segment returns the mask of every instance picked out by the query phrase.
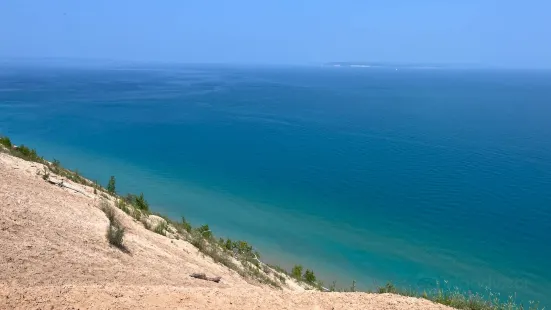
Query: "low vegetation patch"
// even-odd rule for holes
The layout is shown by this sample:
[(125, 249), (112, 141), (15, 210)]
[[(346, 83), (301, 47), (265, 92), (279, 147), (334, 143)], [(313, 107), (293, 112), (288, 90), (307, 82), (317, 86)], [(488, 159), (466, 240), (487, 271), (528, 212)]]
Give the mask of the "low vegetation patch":
[(168, 228), (168, 223), (165, 221), (161, 221), (155, 226), (154, 231), (154, 232), (161, 235), (166, 236), (166, 235)]
[(28, 147), (24, 145), (19, 145), (21, 146), (12, 146), (10, 150), (11, 154), (17, 157), (30, 161), (41, 163), (46, 163), (46, 161), (41, 157), (39, 157), (35, 149), (31, 149)]
[(116, 184), (115, 177), (113, 176), (111, 176), (108, 182), (108, 184), (106, 188), (109, 194), (110, 193), (111, 195), (115, 195), (116, 191), (115, 182)]
[(104, 212), (107, 217), (109, 221), (109, 225), (107, 230), (106, 237), (110, 244), (121, 249), (125, 249), (123, 242), (124, 242), (124, 237), (125, 229), (121, 224), (116, 217), (116, 212), (114, 208), (106, 201), (100, 201), (100, 209)]
[(2, 145), (8, 149), (10, 149), (12, 148), (12, 144), (10, 138), (8, 137), (0, 137), (0, 145)]
[(443, 287), (440, 282), (436, 282), (436, 288), (428, 291), (424, 291), (420, 292), (413, 289), (398, 288), (390, 282), (376, 289), (376, 293), (391, 293), (400, 295), (426, 299), (437, 303), (446, 305), (456, 309), (473, 310), (522, 310), (526, 309), (531, 310), (545, 309), (540, 307), (538, 302), (530, 301), (527, 306), (519, 302), (511, 295), (506, 298), (502, 298), (499, 293), (494, 293), (488, 288), (484, 289), (485, 294), (466, 292), (461, 291), (458, 287), (453, 288), (449, 287), (445, 282)]

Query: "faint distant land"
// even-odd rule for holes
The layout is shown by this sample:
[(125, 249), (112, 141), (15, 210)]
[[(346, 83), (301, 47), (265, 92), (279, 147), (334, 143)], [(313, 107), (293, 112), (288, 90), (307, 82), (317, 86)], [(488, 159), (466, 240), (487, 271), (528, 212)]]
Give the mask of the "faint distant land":
[(400, 68), (407, 69), (437, 69), (449, 67), (445, 65), (439, 64), (429, 64), (417, 63), (413, 64), (397, 63), (372, 62), (329, 62), (322, 65), (325, 67), (333, 67), (356, 68), (377, 68), (400, 69)]

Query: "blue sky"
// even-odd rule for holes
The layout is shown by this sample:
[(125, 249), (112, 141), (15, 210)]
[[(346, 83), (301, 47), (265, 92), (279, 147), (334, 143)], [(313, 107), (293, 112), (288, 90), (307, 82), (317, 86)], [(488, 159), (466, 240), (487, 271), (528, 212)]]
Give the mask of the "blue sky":
[(292, 0), (264, 1), (146, 0), (89, 1), (59, 0), (36, 1), (18, 0), (0, 0), (0, 58), (17, 57), (65, 57), (140, 61), (245, 63), (286, 64), (313, 64), (331, 61), (372, 61), (414, 63), (445, 63), (516, 67), (551, 67), (551, 1), (536, 0), (522, 1), (452, 0), (380, 1), (334, 1), (324, 0), (308, 1)]

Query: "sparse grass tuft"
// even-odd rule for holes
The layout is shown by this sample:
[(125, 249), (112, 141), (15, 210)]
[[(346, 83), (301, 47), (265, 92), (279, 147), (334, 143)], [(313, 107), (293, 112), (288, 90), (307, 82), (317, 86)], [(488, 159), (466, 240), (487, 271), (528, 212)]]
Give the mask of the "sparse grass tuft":
[(123, 212), (129, 215), (131, 215), (132, 211), (131, 209), (124, 200), (119, 198), (116, 203), (117, 208), (121, 209)]
[(125, 230), (117, 219), (116, 216), (116, 212), (112, 206), (106, 201), (100, 201), (100, 209), (104, 212), (107, 217), (109, 221), (109, 225), (107, 230), (106, 237), (111, 245), (113, 245), (121, 249), (125, 249), (123, 242), (124, 240), (124, 236)]
[(50, 175), (50, 173), (47, 167), (45, 166), (44, 165), (44, 170), (42, 176), (43, 179), (47, 181), (49, 179)]
[(147, 230), (152, 230), (152, 227), (150, 222), (147, 217), (148, 216), (141, 217), (140, 215), (140, 220), (144, 226)]
[(110, 224), (107, 231), (107, 238), (110, 244), (115, 246), (119, 248), (124, 248), (123, 242), (125, 230), (123, 227), (116, 225)]
[(155, 226), (154, 231), (156, 233), (161, 235), (166, 236), (166, 233), (168, 229), (168, 223), (165, 221), (161, 221)]
[(465, 310), (533, 310), (544, 309), (539, 307), (539, 303), (530, 300), (527, 307), (519, 302), (511, 295), (506, 299), (502, 299), (499, 293), (494, 293), (488, 288), (485, 289), (486, 294), (472, 293), (470, 292), (466, 293), (459, 290), (459, 288), (442, 287), (439, 282), (436, 282), (437, 285), (435, 289), (421, 292), (411, 289), (398, 288), (389, 282), (383, 286), (379, 287), (376, 292), (379, 293), (391, 293), (400, 295), (426, 299), (441, 304), (449, 306), (453, 308)]
[(142, 215), (142, 214), (139, 210), (135, 209), (133, 209), (132, 212), (132, 217), (137, 221), (141, 221)]
[(191, 224), (188, 222), (184, 216), (182, 216), (182, 220), (181, 225), (182, 229), (189, 233), (191, 232), (192, 228)]
[(40, 163), (46, 163), (46, 161), (41, 157), (39, 157), (35, 149), (31, 149), (24, 145), (19, 145), (21, 146), (11, 148), (11, 154), (17, 157), (30, 161), (32, 161)]

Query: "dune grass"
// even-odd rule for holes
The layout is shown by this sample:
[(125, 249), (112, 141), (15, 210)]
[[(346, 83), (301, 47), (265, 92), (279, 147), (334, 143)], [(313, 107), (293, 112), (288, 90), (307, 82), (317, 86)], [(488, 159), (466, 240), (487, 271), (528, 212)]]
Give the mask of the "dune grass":
[(529, 301), (528, 304), (524, 304), (516, 299), (516, 295), (510, 295), (504, 298), (498, 293), (493, 292), (490, 288), (485, 288), (482, 293), (463, 292), (457, 287), (450, 287), (446, 281), (444, 284), (436, 281), (436, 288), (426, 291), (419, 292), (418, 290), (403, 288), (398, 288), (390, 282), (376, 289), (376, 293), (389, 293), (426, 299), (431, 301), (458, 309), (471, 310), (534, 310), (543, 309), (538, 302), (533, 301)]
[(109, 221), (109, 225), (107, 229), (106, 237), (110, 244), (116, 247), (121, 249), (125, 249), (124, 243), (124, 239), (125, 229), (121, 224), (116, 217), (115, 209), (111, 206), (109, 202), (102, 200), (100, 203), (100, 209), (104, 212), (107, 217)]

